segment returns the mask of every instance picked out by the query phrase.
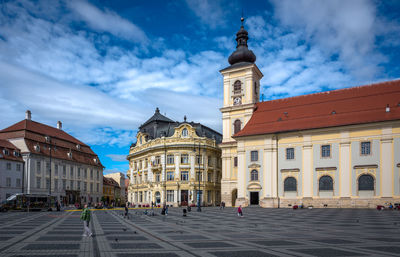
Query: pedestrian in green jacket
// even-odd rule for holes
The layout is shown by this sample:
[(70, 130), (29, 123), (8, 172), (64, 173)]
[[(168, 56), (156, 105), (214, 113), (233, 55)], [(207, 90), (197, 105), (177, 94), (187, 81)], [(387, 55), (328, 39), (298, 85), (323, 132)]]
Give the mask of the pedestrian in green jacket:
[(83, 220), (84, 226), (84, 231), (83, 236), (87, 236), (91, 237), (92, 235), (92, 233), (89, 227), (89, 224), (91, 216), (90, 211), (87, 207), (87, 203), (86, 205), (85, 203), (84, 208), (81, 214), (80, 219)]

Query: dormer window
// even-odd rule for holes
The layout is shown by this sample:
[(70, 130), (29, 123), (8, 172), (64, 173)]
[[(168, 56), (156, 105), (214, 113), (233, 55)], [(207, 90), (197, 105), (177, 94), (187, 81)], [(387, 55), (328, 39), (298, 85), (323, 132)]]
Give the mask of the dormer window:
[(3, 149), (4, 156), (5, 155), (9, 155), (9, 150), (7, 149)]
[(19, 152), (15, 150), (14, 153), (15, 158), (16, 157), (20, 157), (20, 153)]
[(240, 80), (236, 80), (238, 81), (235, 81), (234, 86), (234, 94), (240, 94), (241, 92), (241, 84), (242, 84)]
[(45, 136), (45, 140), (47, 144), (48, 143), (50, 142), (50, 137), (49, 136)]
[(68, 158), (72, 159), (72, 151), (70, 150), (67, 154)]
[(79, 151), (81, 148), (82, 147), (78, 144), (77, 143), (76, 147)]
[(182, 137), (188, 137), (188, 132), (187, 128), (184, 128), (182, 131)]
[(94, 158), (93, 161), (97, 164), (98, 163), (98, 159), (96, 158)]
[(34, 150), (37, 152), (40, 152), (40, 148), (39, 144), (38, 144), (34, 146)]

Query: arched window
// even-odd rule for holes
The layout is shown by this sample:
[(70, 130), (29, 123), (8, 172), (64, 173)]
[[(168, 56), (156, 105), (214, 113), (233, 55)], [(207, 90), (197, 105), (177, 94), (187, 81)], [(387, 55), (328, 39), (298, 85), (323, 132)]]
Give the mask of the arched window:
[(241, 121), (239, 120), (235, 120), (234, 125), (234, 134), (238, 133), (241, 129)]
[(293, 177), (289, 177), (284, 180), (284, 190), (285, 192), (290, 191), (297, 191), (297, 182), (295, 178)]
[(322, 191), (332, 191), (333, 189), (333, 179), (329, 176), (325, 175), (325, 176), (320, 177), (319, 182), (319, 190)]
[(251, 181), (257, 181), (258, 179), (258, 171), (256, 170), (252, 170), (251, 173)]
[(367, 190), (371, 191), (374, 190), (374, 178), (370, 175), (361, 175), (358, 180), (358, 190)]
[(182, 137), (187, 137), (188, 135), (188, 131), (185, 127), (182, 131)]
[(234, 94), (240, 94), (241, 92), (241, 82), (242, 81), (239, 80), (235, 81), (234, 86)]

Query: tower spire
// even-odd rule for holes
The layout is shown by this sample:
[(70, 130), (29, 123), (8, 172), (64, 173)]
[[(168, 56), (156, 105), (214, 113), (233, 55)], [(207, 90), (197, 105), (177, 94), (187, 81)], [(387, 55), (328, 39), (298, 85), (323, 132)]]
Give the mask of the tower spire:
[(242, 15), (241, 20), (241, 26), (239, 30), (236, 34), (236, 39), (237, 43), (236, 50), (230, 55), (228, 60), (231, 65), (242, 62), (254, 63), (256, 61), (256, 57), (252, 51), (248, 49), (247, 40), (248, 42), (248, 33), (244, 28), (244, 19)]

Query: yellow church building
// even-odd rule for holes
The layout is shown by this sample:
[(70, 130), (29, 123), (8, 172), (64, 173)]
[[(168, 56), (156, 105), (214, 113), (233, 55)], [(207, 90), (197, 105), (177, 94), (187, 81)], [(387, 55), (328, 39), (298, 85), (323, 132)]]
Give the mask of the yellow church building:
[(220, 71), (223, 77), (223, 105), (221, 109), (223, 126), (222, 153), (222, 168), (221, 197), (227, 206), (238, 206), (259, 205), (263, 207), (288, 207), (298, 204), (317, 207), (367, 207), (372, 208), (379, 204), (400, 202), (400, 80), (269, 101), (260, 102), (260, 81), (263, 75), (255, 63), (256, 57), (247, 45), (248, 34), (242, 25), (236, 35), (237, 47), (229, 58), (230, 66)]

